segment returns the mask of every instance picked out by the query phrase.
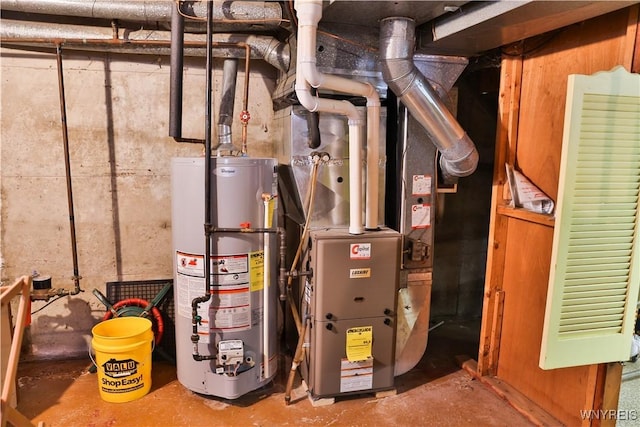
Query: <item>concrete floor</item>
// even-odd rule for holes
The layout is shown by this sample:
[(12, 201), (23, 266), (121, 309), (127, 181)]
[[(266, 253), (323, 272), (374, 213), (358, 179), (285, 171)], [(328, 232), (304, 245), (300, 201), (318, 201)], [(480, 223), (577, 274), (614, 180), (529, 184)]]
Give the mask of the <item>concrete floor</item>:
[(251, 393), (233, 401), (198, 395), (188, 390), (177, 381), (174, 366), (163, 361), (154, 361), (152, 375), (152, 389), (148, 394), (137, 400), (125, 403), (109, 403), (101, 400), (98, 392), (97, 375), (86, 372), (89, 360), (52, 361), (24, 363), (20, 365), (18, 375), (18, 410), (35, 423), (42, 421), (48, 426), (295, 426), (303, 425), (318, 426), (530, 426), (529, 422), (484, 385), (473, 379), (456, 365), (454, 356), (461, 354), (477, 355), (477, 344), (468, 338), (477, 335), (477, 330), (463, 325), (449, 323), (431, 332), (427, 352), (416, 368), (406, 374), (396, 378), (397, 395), (381, 398), (365, 394), (357, 397), (339, 398), (332, 406), (312, 407), (298, 379), (289, 407), (284, 404), (284, 374), (280, 374), (270, 387)]

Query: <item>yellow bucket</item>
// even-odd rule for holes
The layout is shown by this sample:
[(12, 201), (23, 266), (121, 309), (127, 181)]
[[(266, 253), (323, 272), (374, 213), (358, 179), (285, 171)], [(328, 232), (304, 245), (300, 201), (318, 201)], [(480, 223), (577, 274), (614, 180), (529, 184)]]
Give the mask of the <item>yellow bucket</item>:
[(108, 402), (122, 403), (137, 399), (147, 394), (151, 387), (152, 348), (153, 342), (152, 322), (148, 319), (140, 317), (120, 317), (101, 322), (92, 328), (92, 346), (95, 352), (95, 363), (97, 367), (98, 383), (101, 398)]

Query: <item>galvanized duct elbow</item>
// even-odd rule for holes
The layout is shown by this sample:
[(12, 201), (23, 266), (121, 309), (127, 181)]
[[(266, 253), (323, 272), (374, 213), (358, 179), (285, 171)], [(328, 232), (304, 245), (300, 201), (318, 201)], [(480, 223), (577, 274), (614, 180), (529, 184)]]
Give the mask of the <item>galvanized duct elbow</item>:
[(444, 183), (453, 183), (460, 177), (468, 176), (475, 171), (478, 161), (478, 153), (473, 143), (426, 79), (413, 63), (413, 57), (415, 34), (415, 23), (412, 19), (394, 17), (382, 19), (380, 30), (380, 58), (383, 77), (389, 87), (417, 121), (424, 127), (441, 154), (440, 165)]

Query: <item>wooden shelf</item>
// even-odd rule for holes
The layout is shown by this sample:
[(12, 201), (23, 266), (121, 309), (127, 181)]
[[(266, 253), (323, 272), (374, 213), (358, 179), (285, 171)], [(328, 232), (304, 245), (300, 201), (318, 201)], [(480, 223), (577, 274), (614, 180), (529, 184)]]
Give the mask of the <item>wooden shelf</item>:
[(501, 215), (526, 221), (553, 228), (555, 224), (555, 220), (554, 216), (550, 215), (537, 213), (533, 212), (523, 209), (519, 208), (514, 208), (509, 206), (503, 205), (497, 206), (497, 213)]

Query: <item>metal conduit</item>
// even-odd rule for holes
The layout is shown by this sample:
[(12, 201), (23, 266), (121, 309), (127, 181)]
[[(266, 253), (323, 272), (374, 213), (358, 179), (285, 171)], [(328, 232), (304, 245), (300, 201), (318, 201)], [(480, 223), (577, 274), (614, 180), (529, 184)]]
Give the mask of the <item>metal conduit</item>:
[(458, 177), (468, 176), (475, 171), (478, 161), (478, 153), (473, 143), (426, 79), (413, 63), (413, 55), (415, 39), (415, 22), (409, 18), (386, 18), (381, 21), (380, 34), (380, 58), (383, 77), (388, 86), (414, 117), (426, 130), (441, 154), (440, 165), (443, 177), (445, 183), (455, 183)]
[[(174, 1), (88, 0), (2, 0), (2, 9), (17, 12), (104, 19), (116, 19), (124, 21), (135, 21), (149, 24), (159, 22), (171, 22), (172, 11), (177, 3), (183, 3)], [(236, 30), (252, 30), (258, 23), (261, 29), (276, 29), (283, 21), (283, 11), (278, 2), (253, 1), (213, 1), (213, 21), (217, 23), (224, 23), (227, 31), (231, 26)], [(185, 13), (194, 18), (202, 21), (206, 20), (208, 0), (207, 1), (189, 2), (189, 6)], [(221, 25), (216, 25), (218, 30), (223, 29)]]

